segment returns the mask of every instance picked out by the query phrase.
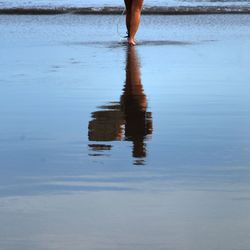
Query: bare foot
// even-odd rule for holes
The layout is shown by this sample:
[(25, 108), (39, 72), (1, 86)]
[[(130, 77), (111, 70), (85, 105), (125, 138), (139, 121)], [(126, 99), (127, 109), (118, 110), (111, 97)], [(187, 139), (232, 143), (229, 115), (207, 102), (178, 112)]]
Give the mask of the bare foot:
[(136, 44), (134, 39), (130, 37), (128, 39), (128, 44), (131, 46), (135, 46)]

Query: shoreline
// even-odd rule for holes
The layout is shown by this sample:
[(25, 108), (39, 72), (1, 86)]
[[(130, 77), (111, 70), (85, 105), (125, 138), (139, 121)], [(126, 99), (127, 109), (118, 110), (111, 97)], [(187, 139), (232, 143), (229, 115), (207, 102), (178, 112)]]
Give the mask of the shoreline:
[[(68, 14), (91, 15), (120, 15), (124, 11), (124, 7), (99, 7), (101, 8), (93, 7), (80, 7), (82, 8), (74, 7), (65, 7), (51, 8), (35, 7), (27, 8), (19, 7), (17, 8), (0, 8), (0, 15), (51, 15)], [(162, 6), (156, 7), (150, 7), (144, 6), (142, 13), (145, 15), (187, 15), (210, 14), (250, 14), (250, 7), (234, 7), (236, 6), (228, 7), (212, 7), (214, 6), (206, 7), (199, 6), (195, 7), (182, 7), (184, 6), (176, 7), (166, 7)]]

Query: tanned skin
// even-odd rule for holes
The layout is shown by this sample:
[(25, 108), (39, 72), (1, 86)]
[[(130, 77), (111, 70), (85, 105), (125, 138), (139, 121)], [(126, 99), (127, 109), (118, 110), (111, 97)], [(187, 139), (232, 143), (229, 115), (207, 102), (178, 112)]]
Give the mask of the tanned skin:
[(138, 30), (140, 22), (141, 12), (143, 4), (143, 0), (124, 0), (126, 8), (126, 24), (128, 36), (128, 44), (133, 46), (136, 44), (135, 41), (135, 36)]

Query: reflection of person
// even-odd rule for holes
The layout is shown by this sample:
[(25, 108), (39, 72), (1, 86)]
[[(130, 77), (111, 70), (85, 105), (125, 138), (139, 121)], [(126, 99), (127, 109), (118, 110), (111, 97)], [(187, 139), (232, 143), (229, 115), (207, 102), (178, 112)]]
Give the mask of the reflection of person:
[[(128, 46), (127, 50), (126, 71), (126, 78), (123, 90), (123, 94), (120, 98), (120, 102), (112, 102), (108, 105), (102, 106), (100, 110), (92, 113), (92, 119), (89, 123), (89, 141), (107, 142), (108, 141), (125, 140), (133, 142), (133, 157), (138, 158), (144, 158), (146, 155), (146, 146), (145, 142), (146, 136), (152, 133), (152, 121), (151, 112), (147, 112), (147, 101), (141, 81), (140, 66), (138, 58), (135, 50), (136, 48), (132, 46)], [(103, 150), (103, 148), (98, 143), (96, 148), (95, 145), (91, 144), (91, 150), (92, 148)], [(141, 161), (137, 161), (137, 165), (141, 163)]]
[(126, 140), (133, 141), (133, 157), (146, 157), (146, 151), (144, 143), (144, 140), (147, 135), (152, 133), (152, 124), (151, 113), (146, 112), (147, 106), (147, 102), (146, 97), (143, 91), (143, 87), (141, 81), (140, 71), (140, 67), (137, 55), (134, 47), (129, 47), (127, 54), (126, 78), (123, 95), (121, 97), (121, 108), (124, 114), (125, 124), (125, 136)]
[(143, 4), (143, 0), (124, 0), (126, 8), (126, 23), (128, 38), (128, 44), (131, 45), (135, 45), (135, 35), (138, 29), (140, 21), (141, 12)]

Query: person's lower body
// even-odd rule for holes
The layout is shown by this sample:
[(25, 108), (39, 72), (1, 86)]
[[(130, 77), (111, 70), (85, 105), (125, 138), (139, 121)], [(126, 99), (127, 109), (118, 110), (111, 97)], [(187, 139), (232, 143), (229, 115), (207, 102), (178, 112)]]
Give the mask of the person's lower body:
[(143, 0), (124, 0), (126, 8), (126, 23), (128, 38), (128, 43), (131, 45), (135, 45), (135, 36), (138, 30), (140, 22), (141, 12), (143, 4)]

